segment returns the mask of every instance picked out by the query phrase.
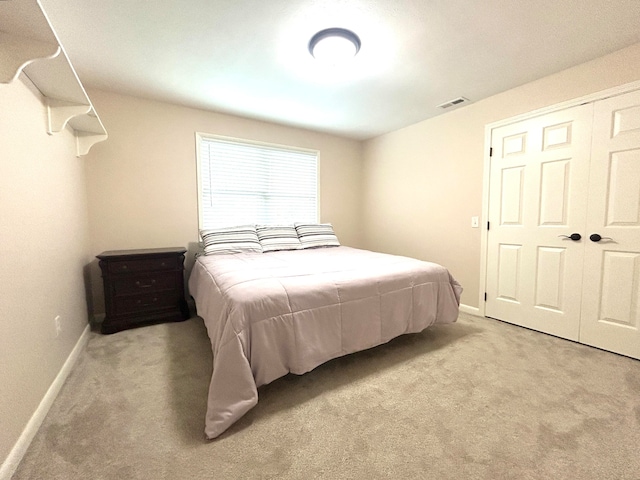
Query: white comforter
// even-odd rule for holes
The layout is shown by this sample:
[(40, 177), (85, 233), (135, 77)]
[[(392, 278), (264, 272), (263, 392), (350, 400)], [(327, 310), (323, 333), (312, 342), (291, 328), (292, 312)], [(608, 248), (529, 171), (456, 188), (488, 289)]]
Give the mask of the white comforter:
[(204, 319), (213, 349), (213, 371), (209, 391), (205, 431), (208, 438), (215, 438), (258, 403), (257, 388), (289, 373), (302, 374), (331, 359), (378, 345), (402, 334), (421, 331), (435, 323), (450, 323), (456, 321), (462, 288), (443, 266), (423, 261), (341, 246), (337, 247), (277, 252), (198, 256), (189, 280), (190, 293), (194, 297), (199, 315)]

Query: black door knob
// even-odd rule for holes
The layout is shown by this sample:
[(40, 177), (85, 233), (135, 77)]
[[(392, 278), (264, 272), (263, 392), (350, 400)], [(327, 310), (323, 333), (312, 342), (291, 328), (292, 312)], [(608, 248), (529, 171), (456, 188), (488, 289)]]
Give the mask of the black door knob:
[(614, 240), (610, 237), (603, 237), (600, 235), (596, 233), (593, 234), (589, 236), (590, 240), (594, 242), (598, 242), (601, 240), (609, 240), (613, 241)]
[(568, 236), (566, 235), (559, 235), (559, 237), (567, 238), (572, 240), (573, 241), (577, 241), (581, 239), (581, 235), (578, 233), (572, 233), (572, 234)]

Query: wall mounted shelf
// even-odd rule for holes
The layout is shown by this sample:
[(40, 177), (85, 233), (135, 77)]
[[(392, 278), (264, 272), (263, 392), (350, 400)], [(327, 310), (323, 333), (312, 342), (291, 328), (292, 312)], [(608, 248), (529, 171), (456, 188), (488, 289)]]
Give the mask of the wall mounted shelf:
[(11, 83), (23, 72), (46, 99), (48, 115), (48, 126), (47, 133), (54, 134), (64, 130), (67, 125), (73, 129), (76, 138), (77, 156), (86, 155), (94, 144), (107, 139), (107, 133), (43, 9), (38, 0), (0, 0), (0, 83)]

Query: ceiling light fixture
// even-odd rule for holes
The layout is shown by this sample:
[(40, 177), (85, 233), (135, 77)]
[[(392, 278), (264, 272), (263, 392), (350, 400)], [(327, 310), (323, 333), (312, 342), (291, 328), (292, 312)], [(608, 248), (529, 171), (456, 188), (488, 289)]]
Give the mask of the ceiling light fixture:
[(360, 38), (353, 32), (349, 30), (341, 28), (329, 28), (320, 31), (313, 36), (310, 41), (308, 47), (309, 51), (314, 58), (321, 61), (325, 61), (329, 63), (338, 63), (343, 62), (352, 58), (357, 54), (361, 46)]

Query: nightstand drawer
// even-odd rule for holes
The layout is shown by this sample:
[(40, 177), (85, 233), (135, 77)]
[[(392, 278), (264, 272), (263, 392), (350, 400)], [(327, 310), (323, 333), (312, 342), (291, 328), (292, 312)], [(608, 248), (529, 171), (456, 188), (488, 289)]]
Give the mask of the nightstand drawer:
[(138, 275), (134, 277), (130, 277), (118, 278), (113, 281), (113, 289), (116, 296), (148, 293), (167, 290), (175, 290), (177, 281), (175, 273), (171, 272), (164, 273), (159, 271), (157, 274), (149, 275)]
[(178, 260), (174, 257), (164, 257), (161, 258), (133, 259), (129, 260), (113, 261), (108, 263), (108, 268), (111, 273), (121, 273), (142, 272), (146, 272), (162, 270), (174, 270), (183, 266), (178, 264)]
[(168, 293), (163, 293), (126, 296), (115, 298), (113, 304), (116, 315), (122, 315), (134, 313), (138, 314), (142, 312), (154, 311), (159, 309), (175, 307), (179, 299), (175, 293), (170, 292)]

